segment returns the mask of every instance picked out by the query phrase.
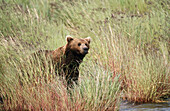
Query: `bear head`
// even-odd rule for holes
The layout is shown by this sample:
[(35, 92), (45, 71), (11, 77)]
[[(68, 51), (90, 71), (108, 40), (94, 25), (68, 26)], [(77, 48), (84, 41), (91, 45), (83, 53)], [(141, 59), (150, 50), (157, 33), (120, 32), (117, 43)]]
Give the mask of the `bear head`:
[(73, 53), (74, 54), (80, 56), (78, 55), (83, 56), (85, 56), (87, 54), (90, 47), (89, 45), (90, 45), (91, 38), (89, 37), (83, 39), (75, 38), (74, 38), (70, 36), (66, 36), (67, 44), (67, 49)]

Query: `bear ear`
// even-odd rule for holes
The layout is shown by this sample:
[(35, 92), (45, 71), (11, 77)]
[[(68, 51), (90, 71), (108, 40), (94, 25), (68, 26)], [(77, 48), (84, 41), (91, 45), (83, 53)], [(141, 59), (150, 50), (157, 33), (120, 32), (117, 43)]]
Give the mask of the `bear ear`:
[(91, 37), (88, 37), (84, 39), (87, 41), (90, 45), (91, 39)]
[(69, 42), (73, 40), (73, 39), (74, 38), (69, 35), (67, 35), (66, 38), (67, 42)]

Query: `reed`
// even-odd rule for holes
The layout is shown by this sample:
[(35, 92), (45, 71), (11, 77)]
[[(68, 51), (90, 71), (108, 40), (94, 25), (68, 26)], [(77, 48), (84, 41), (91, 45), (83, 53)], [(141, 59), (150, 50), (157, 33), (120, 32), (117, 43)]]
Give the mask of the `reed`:
[[(169, 97), (169, 43), (168, 1), (164, 0), (160, 1), (147, 0), (149, 1), (139, 0), (108, 0), (104, 1), (96, 0), (74, 0), (70, 1), (64, 0), (36, 0), (32, 1), (28, 0), (2, 0), (0, 3), (0, 75), (1, 109), (4, 110), (85, 110), (119, 110), (119, 105), (121, 97), (132, 102), (156, 102), (162, 98), (160, 97)], [(68, 92), (64, 82), (59, 77), (55, 76), (54, 72), (50, 72), (49, 68), (53, 69), (51, 63), (45, 70), (41, 64), (42, 61), (31, 56), (31, 54), (40, 49), (47, 49), (52, 50), (66, 43), (65, 38), (68, 34), (77, 37), (82, 37), (91, 36), (92, 40), (89, 54), (85, 58), (80, 68), (80, 72), (79, 85)]]

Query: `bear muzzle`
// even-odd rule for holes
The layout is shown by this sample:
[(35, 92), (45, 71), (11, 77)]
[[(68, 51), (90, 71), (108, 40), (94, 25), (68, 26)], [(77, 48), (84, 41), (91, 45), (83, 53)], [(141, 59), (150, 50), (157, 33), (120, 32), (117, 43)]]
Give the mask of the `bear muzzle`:
[(84, 50), (84, 54), (87, 54), (89, 49), (88, 47), (84, 47), (83, 50)]

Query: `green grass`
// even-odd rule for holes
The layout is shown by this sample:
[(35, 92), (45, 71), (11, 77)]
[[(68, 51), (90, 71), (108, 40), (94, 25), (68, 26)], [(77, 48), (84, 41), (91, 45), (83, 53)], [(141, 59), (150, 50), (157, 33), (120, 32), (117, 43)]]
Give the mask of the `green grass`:
[[(6, 110), (10, 109), (21, 110), (25, 109), (40, 110), (118, 110), (121, 97), (132, 102), (156, 102), (163, 97), (169, 97), (170, 90), (169, 83), (169, 21), (169, 2), (166, 0), (110, 0), (103, 1), (99, 0), (74, 0), (70, 1), (64, 0), (0, 0), (0, 91), (4, 103), (1, 104), (1, 108)], [(64, 83), (50, 71), (43, 68), (39, 59), (30, 57), (32, 53), (40, 49), (47, 49), (52, 50), (58, 47), (66, 44), (65, 35), (71, 35), (78, 38), (90, 36), (92, 39), (91, 46), (89, 54), (85, 57), (84, 61), (81, 65), (80, 70), (79, 86), (76, 86), (75, 89), (68, 93)], [(52, 68), (52, 65), (46, 68)]]

